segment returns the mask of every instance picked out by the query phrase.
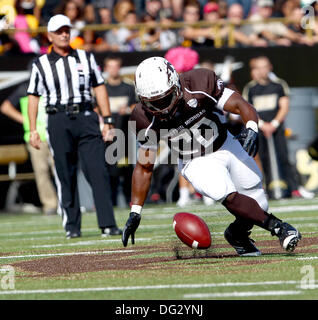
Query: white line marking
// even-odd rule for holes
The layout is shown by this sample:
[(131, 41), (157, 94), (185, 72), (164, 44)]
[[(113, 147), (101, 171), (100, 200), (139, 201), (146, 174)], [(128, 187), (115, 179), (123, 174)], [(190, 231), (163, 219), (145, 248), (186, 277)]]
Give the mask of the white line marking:
[(160, 285), (137, 286), (115, 287), (110, 287), (88, 288), (71, 288), (49, 289), (26, 290), (0, 291), (0, 295), (13, 294), (26, 294), (49, 293), (54, 293), (77, 292), (102, 291), (118, 291), (141, 290), (147, 290), (170, 289), (202, 288), (225, 287), (235, 287), (265, 285), (299, 284), (301, 281), (278, 281), (256, 282), (233, 282), (221, 283), (199, 284), (182, 284)]
[(12, 256), (8, 256), (0, 257), (0, 259), (9, 259), (26, 258), (45, 257), (63, 256), (82, 255), (102, 254), (107, 253), (118, 253), (135, 252), (135, 250), (110, 250), (106, 251), (92, 251), (82, 252), (62, 253), (42, 254), (26, 255)]
[(308, 257), (296, 258), (296, 260), (314, 260), (318, 259), (318, 256), (313, 256), (315, 257)]
[(284, 291), (257, 291), (239, 292), (233, 291), (235, 292), (221, 293), (206, 293), (190, 294), (186, 294), (182, 296), (187, 299), (196, 298), (215, 298), (236, 297), (244, 297), (265, 296), (270, 296), (291, 295), (296, 295), (301, 294), (304, 292), (297, 290), (299, 291), (293, 290), (288, 290)]
[[(301, 212), (312, 211), (318, 210), (318, 205), (296, 205), (292, 206), (272, 207), (271, 206), (270, 211), (274, 213), (287, 213), (297, 211)], [(223, 207), (218, 206), (213, 208), (213, 212), (209, 211), (204, 211), (207, 209), (202, 206), (203, 211), (199, 211), (201, 207), (199, 206), (190, 206), (184, 210), (190, 209), (188, 210), (195, 210), (197, 215), (201, 217), (213, 216), (230, 215)], [(144, 218), (149, 219), (161, 219), (168, 218), (172, 217), (179, 208), (175, 207), (168, 210), (162, 210), (165, 211), (171, 211), (171, 213), (153, 215), (154, 212), (158, 212), (158, 209), (144, 209), (143, 214), (144, 214)]]

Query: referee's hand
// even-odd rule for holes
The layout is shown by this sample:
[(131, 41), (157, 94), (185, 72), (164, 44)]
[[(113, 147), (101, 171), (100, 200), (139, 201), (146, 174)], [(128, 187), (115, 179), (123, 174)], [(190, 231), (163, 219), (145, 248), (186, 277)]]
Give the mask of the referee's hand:
[(36, 149), (40, 149), (41, 140), (39, 135), (37, 131), (35, 130), (30, 132), (30, 145)]
[(113, 141), (114, 135), (114, 131), (113, 133), (114, 126), (111, 124), (104, 124), (102, 131), (102, 135), (104, 142), (108, 142)]

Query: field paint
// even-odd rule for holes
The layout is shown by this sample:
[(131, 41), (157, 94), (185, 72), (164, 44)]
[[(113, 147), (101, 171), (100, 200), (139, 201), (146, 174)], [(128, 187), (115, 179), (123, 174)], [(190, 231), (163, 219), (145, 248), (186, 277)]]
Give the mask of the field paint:
[(279, 291), (255, 291), (239, 292), (233, 291), (235, 292), (221, 293), (208, 293), (186, 294), (182, 296), (187, 299), (198, 298), (215, 298), (236, 297), (244, 297), (265, 296), (271, 296), (292, 295), (296, 295), (304, 293), (302, 292), (304, 291), (290, 290), (281, 291), (277, 290)]
[(277, 281), (255, 282), (231, 282), (221, 283), (199, 284), (182, 284), (160, 285), (132, 286), (120, 287), (108, 287), (86, 288), (72, 288), (50, 289), (21, 290), (12, 290), (4, 291), (0, 290), (0, 294), (6, 295), (15, 294), (26, 294), (49, 293), (83, 292), (96, 291), (122, 291), (147, 290), (170, 289), (187, 289), (202, 288), (225, 287), (242, 287), (246, 286), (269, 285), (299, 284), (301, 282), (292, 280), (290, 281)]
[[(33, 245), (28, 247), (37, 248), (44, 248), (59, 247), (78, 246), (87, 245), (91, 245), (107, 243), (122, 242), (122, 240), (120, 239), (112, 239), (104, 240), (100, 239), (102, 240), (95, 240), (83, 241), (68, 243), (51, 244), (37, 245)], [(170, 238), (175, 238), (175, 236), (153, 236), (155, 237), (147, 238), (139, 238), (136, 240), (141, 241), (155, 241), (159, 239), (168, 240), (172, 239)]]
[[(273, 213), (285, 213), (297, 211), (301, 212), (312, 211), (318, 210), (318, 205), (293, 205), (293, 206), (271, 207), (270, 210)], [(173, 213), (169, 214), (155, 214), (155, 215), (152, 213), (158, 212), (158, 209), (147, 209), (149, 210), (145, 215), (143, 211), (143, 214), (144, 218), (152, 219), (157, 219), (172, 218), (172, 217), (175, 213), (178, 208), (174, 208)], [(208, 211), (200, 212), (196, 212), (195, 214), (201, 217), (207, 217), (211, 216), (218, 217), (224, 215), (222, 214), (231, 215), (223, 208), (223, 210), (221, 206), (219, 211), (217, 208), (212, 208), (213, 212)], [(193, 210), (197, 210), (197, 207), (193, 206), (186, 209)]]
[(105, 253), (120, 253), (135, 252), (135, 250), (107, 250), (103, 251), (94, 251), (82, 252), (62, 253), (42, 254), (26, 255), (12, 256), (8, 256), (0, 257), (0, 259), (7, 259), (26, 258), (45, 257), (63, 256), (82, 255), (102, 254)]
[(296, 258), (296, 260), (314, 260), (318, 259), (318, 256), (314, 256), (312, 257), (308, 257)]

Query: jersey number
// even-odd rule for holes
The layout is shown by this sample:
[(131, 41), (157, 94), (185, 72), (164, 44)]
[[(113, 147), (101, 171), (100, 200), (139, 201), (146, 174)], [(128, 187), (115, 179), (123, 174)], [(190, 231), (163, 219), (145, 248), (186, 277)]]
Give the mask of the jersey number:
[[(218, 128), (215, 122), (207, 118), (203, 117), (203, 118), (188, 129), (183, 130), (176, 136), (170, 139), (173, 146), (174, 151), (179, 153), (181, 155), (187, 155), (195, 153), (200, 151), (202, 145), (205, 149), (212, 146), (214, 142), (219, 136)], [(182, 140), (184, 146), (189, 146), (181, 150), (176, 145)], [(190, 148), (191, 142), (192, 144)]]

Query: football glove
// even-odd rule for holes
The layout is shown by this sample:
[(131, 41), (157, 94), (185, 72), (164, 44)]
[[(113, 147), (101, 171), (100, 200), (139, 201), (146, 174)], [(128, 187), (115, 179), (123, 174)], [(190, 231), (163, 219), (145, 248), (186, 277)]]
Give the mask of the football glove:
[(245, 151), (252, 157), (253, 157), (257, 154), (259, 146), (258, 133), (253, 130), (250, 128), (244, 128), (240, 134), (234, 137), (234, 139), (237, 139), (240, 143)]
[(132, 244), (135, 244), (135, 232), (140, 224), (141, 216), (140, 214), (133, 212), (131, 212), (129, 217), (123, 230), (122, 237), (122, 242), (124, 246), (125, 247), (126, 247), (130, 236), (131, 236), (131, 240)]

